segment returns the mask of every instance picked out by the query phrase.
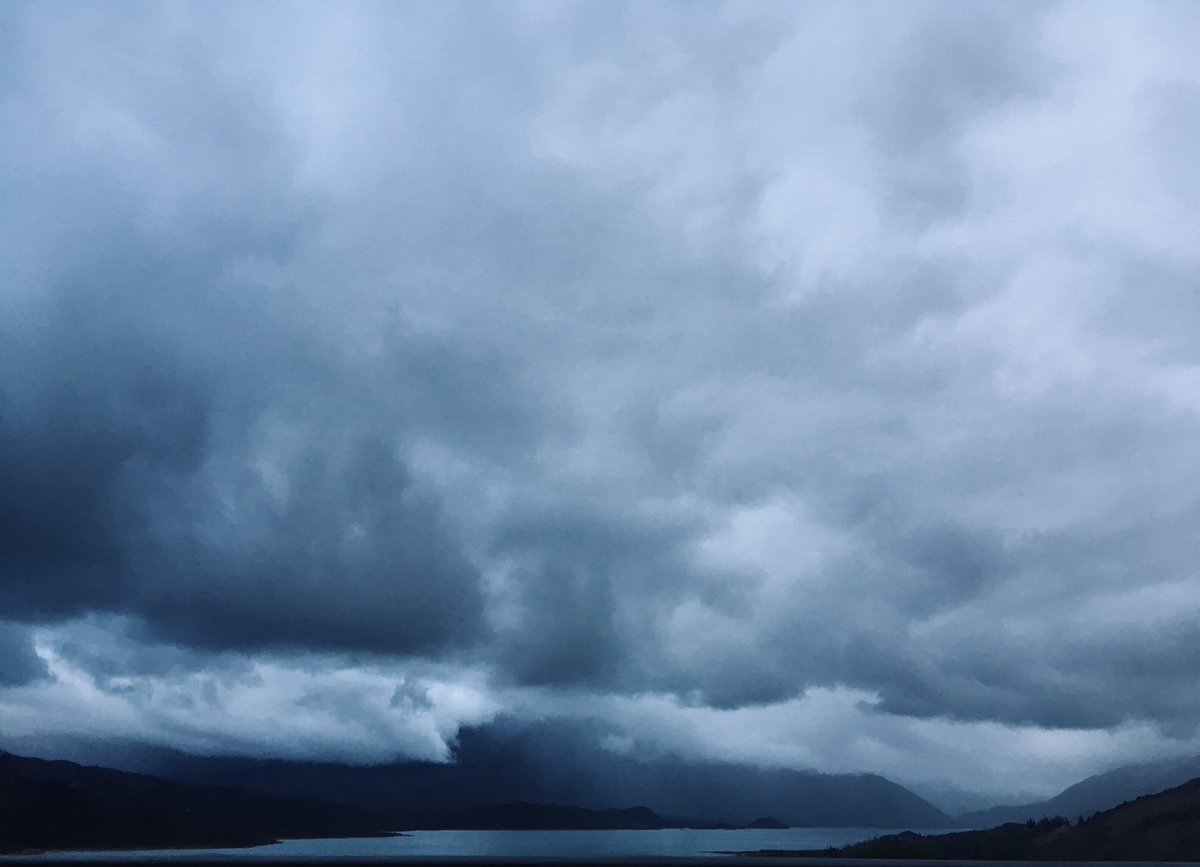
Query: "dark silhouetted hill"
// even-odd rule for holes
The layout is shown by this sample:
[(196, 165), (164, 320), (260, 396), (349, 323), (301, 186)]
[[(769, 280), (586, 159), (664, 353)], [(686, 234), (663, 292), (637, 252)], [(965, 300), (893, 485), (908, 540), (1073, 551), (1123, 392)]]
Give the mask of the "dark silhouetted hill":
[(282, 798), (229, 787), (183, 785), (154, 777), (59, 761), (47, 761), (0, 753), (0, 851), (63, 849), (234, 847), (257, 845), (288, 837), (379, 836), (388, 830), (378, 815), (356, 808), (304, 799)]
[(1101, 813), (1042, 844), (1041, 857), (1052, 860), (1180, 861), (1200, 861), (1200, 779), (1194, 779), (1182, 785), (1158, 794), (1145, 796)]
[(963, 827), (986, 828), (1009, 822), (1023, 823), (1027, 820), (1059, 815), (1075, 819), (1108, 809), (1146, 794), (1164, 791), (1200, 776), (1200, 756), (1184, 760), (1175, 760), (1127, 766), (1086, 778), (1047, 800), (1018, 805), (995, 806), (987, 809), (962, 813), (956, 818)]
[(1007, 824), (992, 829), (926, 836), (909, 832), (880, 838), (834, 850), (747, 853), (799, 857), (923, 860), (1050, 861), (1104, 861), (1143, 862), (1200, 861), (1200, 778), (1175, 788), (1120, 805), (1073, 825), (1063, 817)]

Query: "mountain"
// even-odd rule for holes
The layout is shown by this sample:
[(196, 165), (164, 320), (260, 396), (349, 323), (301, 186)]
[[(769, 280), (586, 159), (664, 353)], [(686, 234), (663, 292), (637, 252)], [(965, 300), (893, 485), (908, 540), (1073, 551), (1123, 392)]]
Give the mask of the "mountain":
[(154, 772), (181, 781), (232, 784), (282, 795), (320, 798), (385, 812), (399, 827), (415, 827), (436, 813), (502, 803), (573, 804), (588, 808), (605, 808), (615, 804), (643, 804), (673, 824), (742, 826), (757, 817), (772, 816), (791, 826), (846, 826), (888, 828), (957, 828), (950, 817), (905, 788), (877, 775), (832, 775), (723, 763), (699, 762), (668, 756), (637, 758), (614, 753), (597, 746), (601, 738), (544, 727), (512, 729), (494, 726), (461, 732), (455, 762), (444, 764), (395, 764), (364, 767), (271, 760), (219, 759), (160, 753), (154, 760)]
[(422, 829), (521, 830), (587, 830), (662, 829), (672, 825), (646, 807), (619, 809), (594, 810), (571, 806), (511, 802), (506, 804), (481, 806), (460, 810), (448, 811), (421, 824)]
[(1049, 841), (1042, 848), (1043, 856), (1050, 860), (1161, 861), (1200, 861), (1200, 779), (1194, 779), (1182, 785), (1155, 795), (1144, 796), (1116, 808), (1103, 812)]
[(1143, 796), (1074, 825), (1064, 818), (1006, 824), (992, 829), (928, 836), (908, 832), (861, 843), (835, 850), (758, 852), (752, 854), (796, 857), (925, 860), (1050, 861), (1112, 861), (1135, 862), (1200, 861), (1200, 778), (1157, 794)]
[(1048, 800), (1013, 806), (999, 806), (961, 814), (956, 818), (961, 825), (967, 827), (986, 828), (1009, 822), (1023, 822), (1031, 818), (1036, 820), (1047, 816), (1086, 817), (1151, 792), (1157, 792), (1177, 786), (1200, 775), (1200, 757), (1194, 757), (1183, 761), (1177, 760), (1126, 766), (1087, 778), (1071, 786)]
[(380, 816), (364, 810), (307, 799), (281, 798), (229, 787), (185, 785), (150, 776), (60, 761), (48, 761), (0, 753), (0, 852), (44, 849), (240, 847), (269, 843), (284, 837), (382, 836), (388, 832)]
[(968, 813), (980, 812), (1000, 804), (1025, 804), (1040, 801), (1042, 796), (1038, 792), (1017, 790), (999, 796), (995, 793), (987, 794), (950, 785), (905, 779), (901, 784), (951, 816), (961, 816)]

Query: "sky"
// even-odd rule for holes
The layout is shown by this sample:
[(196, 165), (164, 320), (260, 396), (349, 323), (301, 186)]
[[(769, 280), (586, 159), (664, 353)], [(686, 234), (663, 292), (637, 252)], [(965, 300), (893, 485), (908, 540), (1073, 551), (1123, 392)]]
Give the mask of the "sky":
[(1200, 341), (1200, 7), (1188, 2), (1088, 3), (2, 3), (0, 18), (0, 747), (102, 739), (203, 753), (344, 761), (451, 760), (459, 730), (500, 720), (604, 727), (600, 750), (885, 775), (900, 782), (989, 794), (1050, 794), (1088, 774), (1129, 762), (1200, 753)]

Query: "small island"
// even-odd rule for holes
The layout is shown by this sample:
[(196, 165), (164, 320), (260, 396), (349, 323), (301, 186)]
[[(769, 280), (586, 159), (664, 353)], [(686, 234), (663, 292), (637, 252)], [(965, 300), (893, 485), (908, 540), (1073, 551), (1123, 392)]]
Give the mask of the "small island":
[(789, 825), (773, 817), (760, 817), (745, 825), (745, 829), (768, 830), (784, 830), (789, 828)]

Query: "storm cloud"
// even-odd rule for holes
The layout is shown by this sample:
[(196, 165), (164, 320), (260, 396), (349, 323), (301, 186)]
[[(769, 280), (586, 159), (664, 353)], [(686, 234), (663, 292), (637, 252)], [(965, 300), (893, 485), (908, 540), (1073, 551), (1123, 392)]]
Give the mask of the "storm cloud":
[[(1192, 44), (1200, 19), (1189, 4), (649, 4), (392, 4), (73, 7), (12, 2), (0, 10), (0, 268), (0, 652), (0, 731), (77, 736), (81, 708), (96, 707), (103, 734), (202, 752), (366, 760), (449, 757), (458, 728), (496, 716), (603, 720), (616, 740), (724, 758), (1016, 789), (1012, 767), (1049, 767), (1033, 786), (1048, 789), (1111, 763), (1197, 749), (1200, 587), (1194, 556), (1200, 521), (1200, 215), (1200, 68)], [(973, 738), (995, 758), (964, 771)]]

